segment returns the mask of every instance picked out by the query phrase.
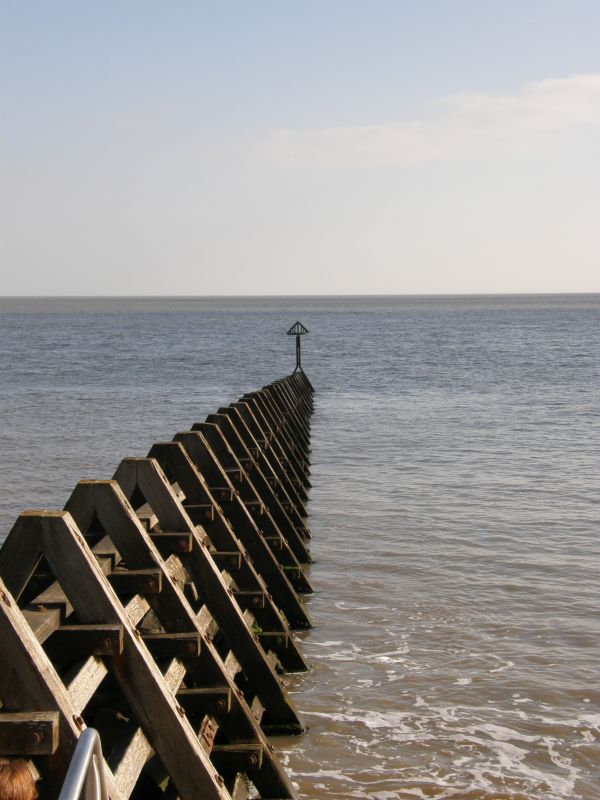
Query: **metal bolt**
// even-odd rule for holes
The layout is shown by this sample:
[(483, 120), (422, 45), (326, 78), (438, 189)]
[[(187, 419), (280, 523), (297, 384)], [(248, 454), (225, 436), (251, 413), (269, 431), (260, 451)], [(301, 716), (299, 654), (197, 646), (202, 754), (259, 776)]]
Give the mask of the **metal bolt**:
[(44, 732), (39, 730), (35, 730), (31, 732), (29, 739), (32, 745), (35, 746), (39, 746), (44, 740)]

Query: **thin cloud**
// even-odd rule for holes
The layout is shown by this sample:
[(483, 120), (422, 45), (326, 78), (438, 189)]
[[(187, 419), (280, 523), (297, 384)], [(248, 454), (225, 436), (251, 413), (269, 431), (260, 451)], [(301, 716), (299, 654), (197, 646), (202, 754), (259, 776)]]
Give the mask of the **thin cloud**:
[(577, 126), (600, 125), (600, 73), (530, 82), (513, 94), (463, 93), (443, 98), (432, 105), (430, 114), (424, 118), (369, 126), (301, 130), (282, 129), (271, 132), (263, 143), (267, 157), (279, 164), (306, 166), (311, 165), (331, 167), (390, 165), (402, 167), (440, 162), (493, 159), (531, 150), (551, 143), (558, 134)]

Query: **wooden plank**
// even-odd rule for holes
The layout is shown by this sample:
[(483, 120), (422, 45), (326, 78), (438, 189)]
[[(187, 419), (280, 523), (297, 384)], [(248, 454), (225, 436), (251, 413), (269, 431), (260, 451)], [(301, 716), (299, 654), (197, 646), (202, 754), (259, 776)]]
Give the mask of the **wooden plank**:
[(253, 610), (265, 608), (265, 593), (261, 591), (244, 591), (236, 590), (234, 593), (235, 598), (242, 609), (251, 609)]
[(205, 716), (202, 721), (199, 731), (199, 739), (204, 751), (208, 754), (210, 754), (213, 748), (215, 739), (218, 732), (218, 722), (212, 716)]
[[(280, 567), (272, 552), (264, 540), (251, 516), (239, 498), (226, 505), (225, 513), (261, 575), (265, 580), (278, 605), (283, 611), (293, 627), (312, 627), (306, 611), (291, 584)], [(224, 474), (204, 438), (199, 432), (177, 433), (176, 440), (181, 441), (193, 461), (205, 472), (207, 479), (221, 483), (217, 478), (225, 478)]]
[(153, 543), (157, 548), (159, 552), (163, 557), (174, 553), (181, 554), (188, 553), (191, 549), (191, 538), (188, 533), (176, 532), (162, 532), (158, 533), (152, 533), (150, 536)]
[[(180, 441), (154, 444), (150, 451), (150, 455), (156, 457), (164, 470), (171, 473), (178, 484), (185, 487), (186, 502), (199, 502), (212, 498), (207, 484)], [(209, 526), (210, 537), (216, 546), (217, 550), (228, 551), (235, 549), (240, 550), (241, 545), (233, 530), (232, 526), (221, 512), (216, 517), (214, 523)], [(236, 575), (236, 581), (239, 588), (264, 590), (265, 586), (264, 580), (244, 555), (241, 573)], [(266, 605), (270, 618), (282, 618), (272, 599), (267, 596)]]
[[(73, 704), (78, 710), (79, 715), (83, 711), (108, 673), (108, 669), (104, 661), (96, 656), (91, 656), (84, 661), (79, 662), (69, 669), (63, 680), (66, 686)], [(147, 602), (139, 596), (134, 596), (125, 608), (125, 613), (128, 617), (131, 624), (135, 628), (143, 618), (149, 609)]]
[(98, 656), (90, 656), (89, 658), (74, 665), (66, 674), (64, 680), (72, 704), (77, 710), (77, 714), (81, 714), (108, 673), (108, 668), (104, 661)]
[(186, 665), (178, 658), (171, 658), (162, 670), (163, 675), (168, 689), (173, 695), (178, 691), (186, 673)]
[(203, 634), (211, 639), (218, 630), (218, 625), (214, 619), (210, 611), (206, 605), (203, 605), (196, 615), (196, 621), (199, 629)]
[(232, 705), (232, 689), (227, 685), (223, 686), (212, 686), (180, 689), (177, 693), (177, 700), (185, 710), (188, 716), (204, 716), (208, 714), (219, 717), (230, 712)]
[(0, 714), (0, 755), (28, 757), (40, 755), (51, 755), (55, 753), (58, 747), (59, 739), (59, 717), (58, 712), (8, 712)]
[[(270, 720), (273, 725), (279, 723), (287, 733), (302, 731), (302, 725), (292, 703), (286, 693), (278, 676), (270, 666), (263, 649), (256, 639), (243, 611), (233, 600), (233, 593), (229, 592), (218, 571), (218, 567), (209, 558), (199, 542), (195, 541), (191, 553), (186, 559), (186, 564), (197, 585), (201, 586), (210, 609), (219, 624), (222, 633), (232, 649), (244, 672), (249, 692), (260, 693), (269, 711)], [(253, 611), (247, 610), (248, 614), (253, 615)], [(264, 600), (264, 593), (259, 596)]]
[(256, 720), (260, 723), (263, 717), (265, 710), (265, 708), (258, 696), (255, 696), (251, 704), (251, 709), (252, 713)]
[[(233, 484), (241, 485), (245, 479), (245, 471), (239, 466), (230, 467), (224, 468), (224, 472), (232, 483)], [(222, 499), (233, 499), (236, 493), (234, 488), (232, 487), (230, 498), (223, 497)]]
[(133, 791), (143, 768), (154, 753), (154, 751), (143, 730), (134, 722), (129, 725), (127, 730), (112, 749), (107, 761), (113, 770), (117, 785), (124, 796), (129, 797)]
[(63, 619), (72, 613), (72, 608), (69, 602), (61, 588), (55, 581), (49, 587), (37, 595), (34, 601), (30, 603), (29, 608), (43, 610), (54, 608), (58, 608)]
[[(268, 462), (275, 471), (279, 480), (286, 490), (294, 500), (297, 506), (301, 504), (301, 498), (307, 496), (304, 490), (304, 478), (295, 472), (292, 465), (289, 475), (285, 465), (288, 463), (287, 451), (281, 439), (278, 435), (273, 440), (268, 453), (261, 454), (260, 460), (262, 464)], [(253, 435), (256, 430), (268, 423), (263, 415), (264, 407), (261, 408), (258, 399), (250, 396), (244, 396), (239, 402), (231, 405), (228, 409), (223, 409), (223, 413), (234, 413), (236, 424), (240, 423), (240, 428), (247, 425), (249, 430)], [(298, 490), (290, 483), (295, 478), (299, 479), (302, 489)]]
[(236, 655), (233, 650), (230, 650), (225, 659), (224, 664), (225, 670), (228, 675), (233, 679), (242, 669), (241, 665), (238, 660)]
[[(95, 512), (104, 528), (111, 536), (128, 565), (137, 568), (149, 567), (152, 561), (158, 565), (162, 563), (158, 554), (154, 557), (150, 538), (133, 516), (133, 511), (114, 482), (85, 482), (78, 486), (76, 501), (72, 504), (84, 518), (91, 516), (88, 509), (91, 501)], [(169, 577), (162, 593), (148, 599), (158, 617), (168, 630), (176, 632), (183, 630), (181, 621), (187, 614), (187, 625), (195, 623), (192, 611)], [(203, 680), (218, 680), (219, 676), (232, 680), (211, 645), (203, 646), (201, 657), (190, 661), (193, 673)], [(241, 698), (236, 696), (234, 708), (223, 723), (230, 735), (243, 731), (260, 739), (262, 735), (254, 720), (250, 725), (251, 711)], [(290, 796), (290, 784), (274, 757), (269, 760), (268, 768), (261, 772), (260, 780), (265, 792), (276, 792), (276, 796)], [(192, 666), (198, 660), (198, 667)], [(176, 608), (176, 598), (180, 604)], [(196, 623), (196, 631), (201, 628)], [(166, 596), (169, 602), (163, 603)]]
[(134, 510), (136, 515), (146, 530), (150, 532), (154, 529), (158, 522), (158, 519), (148, 504)]
[(31, 511), (20, 514), (0, 550), (0, 575), (10, 593), (18, 600), (34, 572), (41, 558), (41, 548), (39, 538), (39, 514), (44, 512)]
[(38, 641), (42, 643), (60, 626), (62, 616), (60, 608), (54, 608), (49, 610), (39, 610), (23, 609), (23, 615)]
[(252, 515), (254, 517), (260, 517), (266, 513), (266, 509), (263, 503), (259, 500), (243, 500), (244, 505)]
[[(108, 758), (108, 762), (113, 769), (115, 779), (120, 790), (127, 796), (131, 794), (145, 765), (154, 754), (154, 750), (143, 730), (132, 720), (127, 729), (115, 744)], [(185, 674), (185, 669), (180, 661), (172, 660), (164, 673), (165, 682), (171, 692), (176, 692)]]
[[(284, 494), (280, 500), (272, 485), (263, 473), (260, 457), (249, 471), (249, 477), (255, 490), (272, 515), (275, 522), (288, 543), (301, 563), (310, 563), (310, 556), (303, 540), (296, 528), (295, 523), (301, 523), (301, 517), (294, 518), (295, 506), (281, 485), (281, 490)], [(231, 416), (223, 414), (209, 415), (207, 422), (202, 429), (208, 432), (212, 424), (216, 425), (223, 440), (236, 454), (239, 459), (244, 452), (248, 452)], [(217, 434), (213, 432), (211, 442), (215, 440)]]
[(209, 504), (190, 504), (186, 505), (186, 512), (189, 514), (190, 518), (194, 524), (202, 524), (202, 523), (214, 521), (215, 517), (215, 506), (211, 503)]
[(210, 554), (215, 563), (218, 565), (219, 569), (234, 571), (241, 569), (242, 563), (242, 554), (238, 551), (212, 551)]
[(183, 800), (195, 798), (201, 791), (208, 800), (227, 800), (227, 794), (217, 782), (214, 771), (186, 718), (180, 715), (173, 696), (145, 647), (131, 626), (124, 611), (115, 600), (115, 596), (84, 542), (69, 514), (65, 513), (63, 517), (52, 520), (53, 524), (42, 532), (43, 553), (66, 591), (80, 619), (86, 623), (111, 622), (124, 626), (124, 655), (111, 660), (111, 670), (141, 726), (149, 737), (169, 773)]
[(90, 506), (111, 538), (115, 546), (129, 567), (133, 569), (148, 569), (157, 568), (163, 572), (161, 593), (157, 595), (147, 595), (147, 601), (159, 618), (168, 615), (172, 632), (194, 631), (195, 627), (190, 621), (193, 616), (191, 608), (170, 577), (164, 569), (164, 563), (150, 536), (141, 525), (125, 496), (115, 481), (81, 481), (77, 486), (66, 506), (66, 510), (72, 513), (76, 523), (81, 519), (92, 517)]
[(147, 600), (139, 595), (137, 595), (126, 605), (125, 612), (132, 626), (137, 627), (140, 622), (149, 611), (150, 610), (150, 606)]
[[(295, 453), (302, 444), (298, 439), (298, 432), (293, 415), (288, 412), (283, 413), (277, 408), (273, 398), (265, 392), (254, 392), (251, 396), (254, 403), (253, 410), (258, 418), (268, 420), (270, 424), (277, 428), (277, 436), (273, 442), (273, 448), (278, 450), (280, 457), (287, 460), (293, 459)], [(298, 466), (294, 462), (294, 468)]]
[[(277, 490), (292, 499), (295, 505), (299, 510), (303, 511), (301, 497), (292, 481), (294, 476), (289, 476), (284, 468), (280, 458), (281, 452), (276, 438), (267, 452), (261, 452), (256, 463), (264, 474), (273, 476), (276, 481)], [(246, 446), (251, 449), (255, 432), (260, 429), (253, 411), (252, 401), (243, 399), (238, 403), (219, 409), (219, 416), (227, 417)]]
[(270, 631), (262, 631), (257, 634), (262, 646), (266, 649), (276, 649), (277, 653), (281, 649), (287, 648), (289, 644), (289, 636), (279, 631), (272, 632)]
[[(232, 501), (235, 495), (235, 490), (231, 487), (225, 487), (211, 487), (211, 492), (215, 499), (220, 502), (225, 501)], [(231, 480), (231, 475), (229, 475), (229, 476)]]
[(213, 499), (204, 476), (199, 471), (180, 442), (174, 441), (155, 443), (150, 450), (148, 456), (155, 459), (159, 464), (166, 476), (172, 475), (178, 486), (182, 488), (185, 495), (186, 509), (189, 504), (213, 504)]
[(119, 570), (109, 573), (108, 578), (111, 585), (118, 595), (134, 595), (139, 594), (143, 595), (154, 594), (158, 594), (162, 589), (162, 572), (158, 569), (149, 569), (131, 570), (128, 569), (124, 570)]
[(143, 634), (142, 639), (152, 655), (155, 659), (173, 657), (189, 658), (199, 656), (201, 647), (201, 637), (199, 633), (189, 633), (165, 633)]
[(237, 743), (217, 745), (213, 746), (211, 754), (211, 758), (220, 773), (224, 775), (230, 775), (233, 773), (242, 772), (246, 773), (251, 777), (255, 772), (261, 768), (263, 762), (264, 748), (256, 743), (251, 743), (235, 742)]
[[(233, 577), (230, 573), (223, 569), (221, 571), (221, 576), (223, 585), (229, 590), (236, 585), (235, 581)], [(232, 588), (233, 596), (235, 595)]]
[(62, 626), (57, 629), (46, 643), (46, 650), (53, 660), (61, 660), (65, 659), (74, 660), (92, 655), (119, 655), (123, 648), (123, 635), (121, 626), (100, 624), (101, 625), (72, 625)]
[[(25, 708), (35, 708), (59, 712), (59, 736), (60, 746), (54, 754), (48, 757), (44, 764), (43, 774), (54, 791), (58, 795), (83, 725), (78, 709), (72, 704), (68, 692), (42, 647), (29, 627), (4, 582), (0, 577), (0, 640), (2, 644), (0, 678), (0, 696), (7, 711), (20, 711)], [(113, 775), (107, 767), (106, 774), (108, 787), (112, 798), (125, 800), (117, 788)], [(45, 515), (38, 519), (38, 536), (41, 528), (53, 519)]]
[[(195, 530), (157, 462), (152, 459), (127, 459), (126, 464), (119, 467), (117, 476), (127, 468), (127, 479), (123, 481), (129, 493), (138, 492), (143, 494), (153, 508), (157, 509), (161, 528), (171, 527), (177, 530), (190, 530), (193, 544), (191, 553), (183, 557), (188, 571), (192, 576), (204, 599), (209, 610), (218, 624), (237, 661), (225, 660), (231, 678), (242, 668), (252, 692), (260, 692), (269, 708), (269, 717), (272, 725), (279, 723), (288, 732), (302, 730), (302, 726), (281, 684), (277, 674), (271, 668), (244, 615), (233, 599), (222, 576), (203, 547)], [(239, 569), (241, 565), (242, 554), (238, 551), (216, 559), (220, 566)], [(290, 639), (285, 633), (281, 639), (282, 645)], [(235, 558), (235, 566), (230, 562)]]
[(250, 782), (244, 773), (237, 773), (226, 780), (226, 785), (231, 797), (231, 800), (249, 800), (251, 792)]
[(273, 536), (264, 536), (265, 540), (273, 550), (280, 550), (284, 549), (286, 543), (282, 536), (278, 535)]
[[(198, 500), (211, 497), (205, 481), (179, 442), (155, 444), (149, 453), (159, 459), (163, 470), (180, 486), (184, 486), (187, 499)], [(244, 550), (241, 561), (242, 569), (236, 573), (236, 583), (242, 581), (247, 588), (257, 590), (264, 599), (265, 609), (260, 609), (269, 628), (289, 631), (288, 627), (267, 591), (263, 581), (247, 558)], [(288, 724), (282, 724), (282, 733), (300, 732), (302, 728), (298, 720), (289, 719), (294, 710), (282, 693), (280, 683), (267, 657), (264, 653), (259, 657), (263, 664), (259, 686), (261, 692), (268, 693), (269, 680), (273, 681), (273, 686), (281, 699), (279, 707), (270, 695), (265, 700), (275, 719), (288, 717)], [(191, 553), (184, 558), (197, 586), (211, 588), (221, 593), (225, 582), (217, 582), (213, 577), (214, 563), (198, 536)], [(210, 535), (213, 540), (237, 547), (236, 553), (240, 553), (240, 544), (227, 520), (220, 513), (210, 531)], [(231, 715), (219, 722), (229, 735), (239, 736), (239, 728), (247, 723), (234, 707)], [(235, 611), (235, 616), (241, 623), (239, 630), (252, 642), (251, 653), (259, 652), (252, 632), (248, 630), (239, 611)], [(236, 648), (246, 676), (251, 671), (250, 660), (240, 649), (239, 640), (243, 640), (241, 635), (236, 637)], [(216, 593), (210, 601), (215, 610), (222, 604)], [(231, 600), (224, 597), (222, 609), (232, 610)], [(221, 625), (231, 634), (234, 629), (231, 622), (226, 624), (221, 618)], [(193, 558), (199, 553), (204, 553), (202, 557), (193, 568)], [(263, 770), (265, 776), (262, 782), (264, 786), (270, 770)], [(263, 676), (270, 673), (273, 677), (268, 680)], [(200, 574), (203, 569), (207, 570), (205, 578)], [(265, 660), (269, 669), (264, 671)], [(176, 521), (171, 518), (168, 524), (172, 524)], [(205, 655), (210, 649), (204, 648)]]

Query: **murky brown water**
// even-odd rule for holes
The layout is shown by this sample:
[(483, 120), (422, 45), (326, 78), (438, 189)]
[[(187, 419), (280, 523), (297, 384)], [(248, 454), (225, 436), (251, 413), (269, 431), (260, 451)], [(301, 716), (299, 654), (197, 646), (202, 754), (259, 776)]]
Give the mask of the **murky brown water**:
[(74, 300), (52, 306), (21, 305), (10, 315), (5, 300), (0, 309), (2, 415), (0, 485), (1, 539), (20, 510), (31, 505), (60, 507), (79, 477), (108, 477), (123, 455), (146, 453), (150, 444), (188, 426), (240, 392), (285, 373), (294, 354), (280, 334), (298, 317), (309, 327), (304, 362), (318, 394), (313, 429), (313, 483), (310, 524), (314, 534), (312, 580), (319, 592), (308, 602), (316, 628), (304, 638), (312, 673), (287, 679), (310, 730), (305, 736), (280, 743), (303, 798), (559, 800), (600, 798), (600, 624), (598, 614), (600, 566), (599, 486), (600, 464), (600, 297), (265, 301), (98, 301), (90, 306)]

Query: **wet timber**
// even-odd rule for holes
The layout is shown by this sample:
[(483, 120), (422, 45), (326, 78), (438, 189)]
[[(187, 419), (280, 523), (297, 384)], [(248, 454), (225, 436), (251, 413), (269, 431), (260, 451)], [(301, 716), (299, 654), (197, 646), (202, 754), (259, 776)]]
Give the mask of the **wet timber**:
[(27, 758), (36, 774), (41, 798), (57, 796), (79, 736), (87, 725), (96, 728), (101, 735), (110, 798), (160, 798), (190, 799), (295, 798), (294, 789), (268, 737), (301, 733), (304, 728), (281, 679), (284, 674), (308, 669), (293, 631), (312, 627), (302, 597), (313, 590), (306, 570), (311, 561), (306, 506), (309, 477), (309, 447), (313, 389), (303, 370), (297, 369), (293, 374), (246, 395), (165, 442), (155, 443), (145, 457), (123, 458), (112, 479), (79, 481), (62, 511), (27, 511), (19, 516), (0, 552), (0, 756)]

